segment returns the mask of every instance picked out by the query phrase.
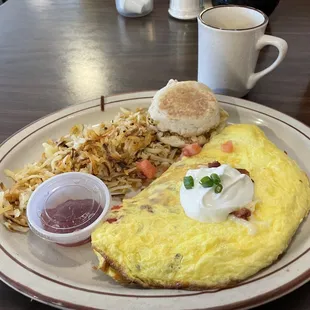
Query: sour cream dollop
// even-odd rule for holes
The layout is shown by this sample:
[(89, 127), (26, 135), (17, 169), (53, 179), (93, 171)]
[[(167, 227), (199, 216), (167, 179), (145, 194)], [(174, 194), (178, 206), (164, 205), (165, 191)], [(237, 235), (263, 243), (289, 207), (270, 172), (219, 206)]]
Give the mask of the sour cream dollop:
[[(242, 174), (237, 170), (228, 165), (224, 164), (215, 168), (202, 167), (201, 169), (188, 170), (186, 176), (192, 176), (194, 180), (194, 187), (191, 189), (186, 189), (183, 183), (180, 190), (180, 202), (187, 216), (201, 222), (218, 222), (225, 221), (230, 213), (248, 204), (253, 201), (254, 193), (254, 185), (250, 177), (246, 174)], [(214, 173), (220, 176), (223, 188), (221, 192), (217, 194), (214, 190), (214, 187), (209, 188), (205, 188), (199, 183), (202, 178), (206, 176), (209, 176)]]

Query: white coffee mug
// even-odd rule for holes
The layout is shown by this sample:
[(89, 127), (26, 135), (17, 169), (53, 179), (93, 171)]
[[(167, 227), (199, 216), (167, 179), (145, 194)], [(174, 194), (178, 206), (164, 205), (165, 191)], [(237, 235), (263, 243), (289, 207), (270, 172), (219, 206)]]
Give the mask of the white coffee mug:
[[(207, 85), (216, 93), (239, 97), (246, 95), (254, 86), (258, 80), (278, 66), (285, 57), (288, 47), (287, 43), (282, 39), (274, 36), (264, 35), (266, 27), (268, 23), (268, 17), (262, 12), (256, 9), (250, 7), (229, 5), (212, 7), (201, 12), (198, 18), (198, 81)], [(255, 74), (255, 69), (260, 49), (267, 45), (273, 45), (278, 49), (279, 53), (277, 58), (271, 66)]]
[(168, 10), (169, 14), (175, 18), (185, 20), (196, 19), (200, 12), (202, 11), (203, 7), (203, 1), (199, 0), (170, 0), (169, 8)]

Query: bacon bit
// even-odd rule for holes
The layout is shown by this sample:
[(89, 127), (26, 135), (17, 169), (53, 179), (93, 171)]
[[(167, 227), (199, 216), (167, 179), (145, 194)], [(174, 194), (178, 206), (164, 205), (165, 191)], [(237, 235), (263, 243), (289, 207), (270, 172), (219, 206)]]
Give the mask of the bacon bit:
[(244, 175), (250, 176), (250, 173), (245, 169), (239, 168), (241, 169), (237, 168), (236, 170), (237, 170), (242, 174), (246, 174)]
[(123, 205), (118, 205), (114, 206), (110, 209), (113, 210), (118, 210), (123, 207), (121, 206)]
[(182, 151), (182, 155), (189, 157), (190, 157), (197, 154), (201, 152), (202, 148), (198, 143), (192, 143), (194, 144), (189, 144), (184, 147), (183, 147)]
[(110, 218), (106, 220), (108, 223), (112, 223), (117, 221), (119, 219), (115, 218)]
[(222, 165), (217, 161), (213, 161), (215, 162), (208, 163), (208, 168), (214, 168), (219, 167)]
[[(245, 169), (235, 169), (237, 170), (242, 174), (244, 174), (250, 177), (250, 173)], [(254, 183), (255, 183), (253, 179), (251, 177), (251, 181)]]
[(249, 209), (245, 208), (242, 208), (240, 209), (230, 213), (231, 214), (237, 217), (238, 218), (245, 219), (243, 220), (248, 220), (248, 219), (251, 215), (251, 211)]
[(101, 111), (104, 111), (105, 109), (105, 107), (104, 96), (101, 96), (100, 104), (101, 106)]
[(233, 144), (231, 140), (230, 140), (226, 142), (221, 145), (221, 150), (226, 153), (232, 153), (234, 149), (234, 148)]
[(142, 161), (137, 163), (137, 168), (149, 179), (153, 179), (155, 177), (157, 170), (155, 166), (148, 160), (142, 160)]

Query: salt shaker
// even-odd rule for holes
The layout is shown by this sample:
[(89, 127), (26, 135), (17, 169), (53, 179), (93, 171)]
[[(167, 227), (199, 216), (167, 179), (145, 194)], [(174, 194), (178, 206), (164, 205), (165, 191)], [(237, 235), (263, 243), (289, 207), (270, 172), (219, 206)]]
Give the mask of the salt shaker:
[[(171, 16), (177, 19), (184, 20), (189, 20), (196, 19), (200, 12), (203, 10), (205, 2), (204, 0), (170, 0), (169, 10), (168, 11)], [(205, 1), (208, 2), (210, 1)]]
[(139, 17), (144, 16), (152, 12), (153, 8), (153, 0), (116, 0), (116, 6), (118, 13), (126, 17)]

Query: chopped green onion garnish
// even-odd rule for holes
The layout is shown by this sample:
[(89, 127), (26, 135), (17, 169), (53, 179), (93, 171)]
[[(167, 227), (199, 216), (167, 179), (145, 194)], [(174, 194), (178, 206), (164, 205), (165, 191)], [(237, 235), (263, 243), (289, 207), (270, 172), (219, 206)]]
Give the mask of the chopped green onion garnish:
[(200, 183), (204, 188), (208, 188), (213, 186), (214, 185), (214, 181), (208, 176), (203, 177), (200, 181)]
[(184, 183), (184, 187), (187, 189), (192, 189), (194, 186), (194, 180), (192, 176), (185, 176), (183, 181)]
[(222, 184), (217, 184), (214, 189), (215, 193), (217, 193), (217, 194), (221, 192), (222, 192), (223, 187)]
[(210, 175), (210, 177), (213, 181), (215, 184), (220, 184), (221, 183), (221, 179), (220, 178), (217, 174), (214, 173)]

